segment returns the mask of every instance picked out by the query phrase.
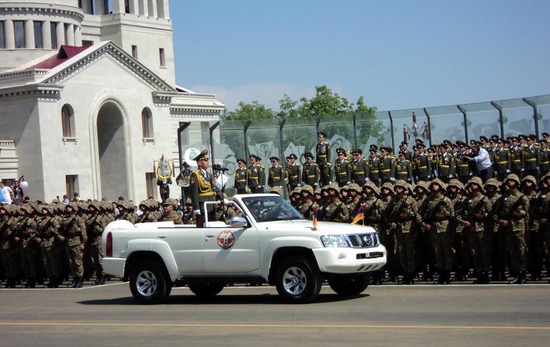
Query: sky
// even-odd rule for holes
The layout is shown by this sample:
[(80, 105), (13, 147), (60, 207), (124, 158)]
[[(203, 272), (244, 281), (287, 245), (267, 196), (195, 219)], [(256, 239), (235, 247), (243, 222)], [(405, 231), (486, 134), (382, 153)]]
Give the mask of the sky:
[(248, 0), (206, 0), (202, 1), (172, 0), (170, 6), (173, 28), (177, 84), (197, 92), (215, 94), (232, 112), (240, 101), (248, 103), (255, 101), (275, 110), (279, 110), (279, 102), (286, 94), (294, 100), (314, 96), (315, 86), (325, 85), (354, 104), (361, 95), (368, 106), (375, 106), (380, 111), (451, 105), (550, 94), (550, 1), (544, 0), (387, 0), (383, 1), (363, 0), (280, 0), (276, 1)]

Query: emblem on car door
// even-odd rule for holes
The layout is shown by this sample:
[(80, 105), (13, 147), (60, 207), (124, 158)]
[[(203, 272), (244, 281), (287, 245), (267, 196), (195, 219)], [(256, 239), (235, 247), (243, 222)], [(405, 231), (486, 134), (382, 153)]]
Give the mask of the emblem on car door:
[(229, 230), (225, 230), (221, 232), (220, 232), (218, 236), (217, 237), (217, 242), (220, 247), (225, 250), (229, 249), (230, 248), (234, 245), (235, 239), (234, 234)]

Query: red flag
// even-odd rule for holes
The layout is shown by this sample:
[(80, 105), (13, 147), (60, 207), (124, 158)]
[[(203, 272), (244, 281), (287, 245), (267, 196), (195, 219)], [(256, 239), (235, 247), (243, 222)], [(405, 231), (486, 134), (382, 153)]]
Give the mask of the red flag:
[(364, 220), (364, 212), (363, 205), (360, 205), (360, 207), (358, 211), (351, 224), (355, 224), (362, 220)]

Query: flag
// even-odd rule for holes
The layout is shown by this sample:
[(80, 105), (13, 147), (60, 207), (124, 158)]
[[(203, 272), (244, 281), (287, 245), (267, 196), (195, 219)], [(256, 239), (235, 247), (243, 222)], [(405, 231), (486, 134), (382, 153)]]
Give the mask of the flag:
[(364, 211), (363, 206), (361, 203), (360, 207), (351, 224), (355, 224), (362, 220), (364, 220)]
[(314, 230), (318, 230), (318, 226), (317, 221), (318, 223), (318, 216), (317, 207), (315, 206), (313, 206), (313, 224)]

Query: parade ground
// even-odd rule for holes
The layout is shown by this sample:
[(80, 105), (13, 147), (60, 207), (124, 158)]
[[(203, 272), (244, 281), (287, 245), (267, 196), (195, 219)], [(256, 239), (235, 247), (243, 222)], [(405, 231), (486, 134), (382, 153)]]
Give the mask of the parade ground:
[(0, 292), (0, 334), (3, 346), (179, 346), (282, 346), (286, 345), (315, 346), (469, 346), (547, 346), (550, 336), (550, 284), (508, 285), (503, 284), (477, 285), (421, 285), (403, 286), (393, 285), (371, 286), (359, 297), (338, 297), (328, 286), (324, 286), (318, 299), (313, 304), (291, 305), (282, 303), (274, 287), (265, 286), (245, 287), (227, 287), (215, 298), (208, 300), (197, 298), (186, 288), (175, 288), (165, 304), (152, 306), (139, 305), (132, 299), (127, 283), (111, 281), (101, 286), (86, 286), (80, 289), (5, 289)]

